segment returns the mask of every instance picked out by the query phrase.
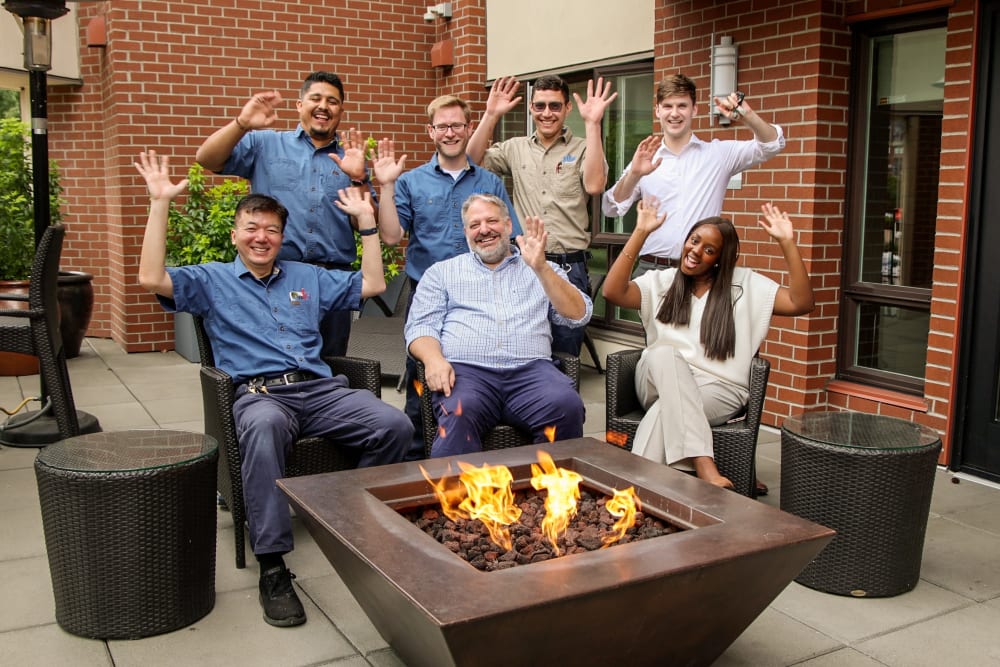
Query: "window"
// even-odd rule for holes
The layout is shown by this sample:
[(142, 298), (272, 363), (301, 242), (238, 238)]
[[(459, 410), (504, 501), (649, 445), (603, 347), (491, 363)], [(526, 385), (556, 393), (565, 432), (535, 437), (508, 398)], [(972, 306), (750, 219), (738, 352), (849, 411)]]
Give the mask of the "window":
[(840, 377), (897, 390), (922, 394), (928, 337), (940, 160), (945, 52), (944, 17), (935, 16), (860, 27), (855, 36), (854, 82), (850, 147), (847, 244), (844, 267), (838, 364)]

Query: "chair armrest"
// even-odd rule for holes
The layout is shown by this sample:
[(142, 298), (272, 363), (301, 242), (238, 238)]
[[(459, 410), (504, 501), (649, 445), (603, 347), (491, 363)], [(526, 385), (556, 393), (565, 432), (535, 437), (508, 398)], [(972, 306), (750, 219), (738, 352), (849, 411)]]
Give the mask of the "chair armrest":
[(635, 379), (636, 367), (642, 353), (642, 349), (631, 349), (609, 353), (606, 360), (606, 394), (608, 416), (621, 417), (631, 412), (642, 409), (635, 391)]
[(4, 301), (8, 301), (29, 302), (31, 297), (28, 294), (0, 292), (0, 300)]
[(346, 375), (350, 388), (361, 389), (367, 389), (381, 399), (381, 369), (379, 360), (356, 357), (345, 357), (326, 357), (322, 360), (328, 364), (335, 375)]
[(579, 357), (560, 352), (553, 352), (553, 358), (560, 362), (560, 369), (573, 381), (575, 389), (579, 394), (580, 388), (580, 361)]

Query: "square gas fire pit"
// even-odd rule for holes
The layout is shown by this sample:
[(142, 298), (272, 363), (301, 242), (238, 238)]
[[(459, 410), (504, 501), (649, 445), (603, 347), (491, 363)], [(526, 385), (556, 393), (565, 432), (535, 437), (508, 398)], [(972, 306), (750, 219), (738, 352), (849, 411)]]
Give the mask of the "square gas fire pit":
[[(834, 536), (832, 530), (711, 485), (597, 440), (586, 438), (539, 445), (280, 480), (280, 486), (322, 550), (383, 637), (409, 666), (566, 664), (571, 665), (707, 665), (719, 656)], [(539, 448), (549, 453), (560, 467), (576, 471), (584, 478), (583, 486), (605, 493), (633, 485), (646, 513), (685, 528), (677, 533), (494, 572), (478, 571), (401, 515), (396, 509), (439, 504), (419, 468), (421, 464), (433, 479), (458, 474), (457, 459), (473, 465), (507, 465), (513, 474), (515, 488), (527, 486)]]

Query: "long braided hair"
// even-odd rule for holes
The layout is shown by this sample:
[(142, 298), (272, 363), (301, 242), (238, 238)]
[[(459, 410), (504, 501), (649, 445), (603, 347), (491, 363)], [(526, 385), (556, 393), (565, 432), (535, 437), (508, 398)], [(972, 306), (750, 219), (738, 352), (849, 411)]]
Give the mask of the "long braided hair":
[[(700, 341), (708, 358), (722, 361), (735, 355), (736, 336), (732, 305), (742, 296), (742, 288), (732, 284), (734, 270), (739, 254), (739, 237), (731, 221), (722, 217), (714, 216), (697, 222), (689, 233), (689, 239), (701, 226), (710, 225), (716, 227), (722, 238), (719, 260), (710, 270), (713, 274), (713, 285), (709, 292), (701, 324)], [(694, 278), (677, 269), (675, 277), (670, 287), (664, 295), (656, 316), (658, 321), (680, 327), (690, 324), (692, 295), (695, 284)]]

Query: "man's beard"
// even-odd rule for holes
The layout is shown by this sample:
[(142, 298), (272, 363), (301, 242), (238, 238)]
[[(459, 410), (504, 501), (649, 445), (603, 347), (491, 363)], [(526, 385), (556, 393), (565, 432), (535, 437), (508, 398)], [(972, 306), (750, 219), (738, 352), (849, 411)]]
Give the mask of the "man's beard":
[(510, 236), (505, 234), (500, 236), (496, 245), (486, 251), (479, 248), (478, 244), (472, 247), (472, 251), (479, 256), (483, 263), (488, 265), (497, 264), (503, 260), (509, 253), (510, 245)]

